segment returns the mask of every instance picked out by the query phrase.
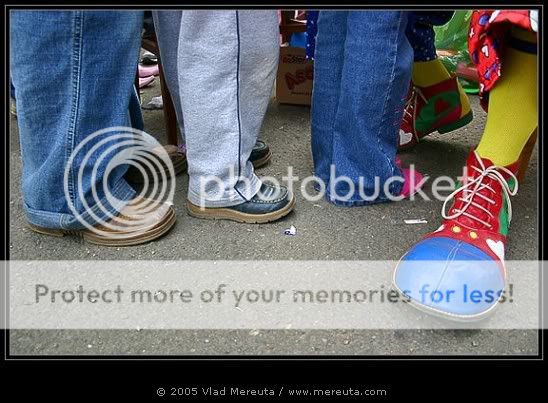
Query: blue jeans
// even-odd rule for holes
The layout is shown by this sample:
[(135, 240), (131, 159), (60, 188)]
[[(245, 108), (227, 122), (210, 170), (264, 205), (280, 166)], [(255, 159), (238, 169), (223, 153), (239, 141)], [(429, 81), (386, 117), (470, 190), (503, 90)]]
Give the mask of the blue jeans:
[(131, 123), (132, 127), (138, 130), (144, 131), (144, 122), (141, 109), (141, 105), (140, 98), (138, 93), (138, 89), (134, 87), (130, 97), (129, 107), (129, 111)]
[[(408, 13), (408, 21), (406, 31), (407, 37), (414, 51), (414, 61), (428, 61), (436, 59), (435, 34), (433, 26), (439, 26), (444, 25), (450, 21), (455, 11), (417, 11)], [(307, 10), (307, 32), (306, 57), (313, 60), (314, 58), (315, 43), (317, 32), (317, 24), (319, 11)]]
[[(354, 206), (387, 201), (389, 194), (397, 196), (401, 193), (403, 181), (400, 170), (395, 164), (399, 127), (403, 113), (403, 106), (411, 75), (413, 52), (405, 35), (407, 12), (397, 11), (320, 11), (315, 53), (314, 82), (312, 105), (312, 146), (315, 174), (327, 184), (327, 200), (339, 205)], [(392, 181), (384, 193), (383, 186), (388, 179), (395, 176), (400, 178)], [(337, 182), (336, 177), (348, 177), (348, 182)], [(375, 185), (375, 176), (379, 179), (380, 187)], [(375, 197), (375, 189), (380, 189), (379, 195)], [(356, 192), (350, 193), (353, 184)], [(332, 166), (336, 176), (331, 175)]]
[[(10, 16), (10, 68), (16, 95), (20, 141), (23, 165), (22, 188), (25, 212), (30, 223), (49, 228), (79, 229), (85, 226), (75, 217), (80, 214), (82, 219), (92, 225), (117, 212), (134, 197), (135, 192), (123, 178), (128, 165), (117, 166), (107, 177), (105, 172), (108, 159), (99, 164), (95, 182), (91, 182), (91, 169), (98, 161), (91, 159), (84, 163), (83, 154), (75, 159), (68, 172), (66, 187), (69, 197), (65, 197), (65, 168), (72, 151), (89, 135), (101, 129), (117, 126), (131, 127), (131, 121), (128, 110), (133, 91), (139, 51), (143, 12), (139, 11), (11, 11)], [(82, 166), (84, 174), (82, 180), (78, 182), (77, 173)], [(115, 199), (106, 200), (104, 186)], [(97, 138), (87, 146), (96, 146), (101, 138)], [(97, 214), (98, 220), (90, 217), (89, 210)], [(89, 203), (90, 209), (83, 208), (83, 201)], [(69, 199), (77, 214), (70, 210)], [(92, 188), (96, 186), (97, 194), (92, 195)], [(101, 212), (99, 207), (102, 203), (106, 212)]]

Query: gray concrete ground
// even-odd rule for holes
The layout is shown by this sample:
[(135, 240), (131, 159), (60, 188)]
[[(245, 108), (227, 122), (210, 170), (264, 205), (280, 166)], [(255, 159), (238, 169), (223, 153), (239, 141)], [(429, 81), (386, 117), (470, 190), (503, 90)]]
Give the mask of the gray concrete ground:
[[(110, 248), (95, 246), (68, 237), (61, 239), (38, 235), (26, 228), (20, 189), (21, 165), (16, 122), (12, 117), (10, 135), (10, 259), (221, 259), (238, 260), (261, 259), (331, 259), (396, 260), (424, 233), (439, 227), (441, 202), (436, 201), (403, 202), (356, 208), (340, 208), (323, 201), (311, 203), (298, 196), (295, 212), (280, 222), (260, 225), (250, 225), (219, 221), (200, 220), (189, 217), (184, 209), (187, 175), (177, 177), (177, 196), (175, 202), (178, 222), (173, 230), (159, 241), (131, 248)], [(536, 354), (538, 350), (537, 332), (532, 330), (447, 330), (443, 331), (419, 330), (289, 330), (252, 332), (243, 330), (225, 331), (199, 330), (17, 330), (10, 333), (10, 352), (17, 355), (36, 354), (331, 354), (363, 355), (418, 354), (494, 354), (499, 355)], [(272, 100), (263, 126), (261, 138), (268, 142), (274, 154), (272, 162), (258, 173), (280, 177), (291, 164), (296, 175), (303, 177), (311, 174), (309, 107), (278, 105)], [(458, 175), (468, 150), (478, 142), (486, 118), (475, 96), (471, 98), (476, 119), (465, 128), (445, 135), (434, 134), (401, 157), (405, 163), (415, 163), (421, 172), (435, 176), (445, 174)], [(514, 215), (507, 253), (507, 259), (537, 259), (537, 155), (535, 151), (526, 180), (520, 184), (520, 192), (513, 200)], [(165, 134), (162, 111), (144, 111), (146, 130), (164, 142)], [(144, 103), (161, 92), (157, 82), (144, 92)], [(402, 226), (403, 219), (425, 218), (428, 224)], [(280, 233), (291, 224), (297, 227), (299, 235), (291, 238)]]

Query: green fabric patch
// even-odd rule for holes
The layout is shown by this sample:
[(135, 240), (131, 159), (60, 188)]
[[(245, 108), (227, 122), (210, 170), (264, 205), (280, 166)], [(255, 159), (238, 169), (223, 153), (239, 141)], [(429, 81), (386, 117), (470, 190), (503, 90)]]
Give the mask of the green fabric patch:
[[(421, 133), (427, 133), (429, 130), (435, 122), (443, 118), (453, 111), (460, 103), (460, 96), (458, 91), (448, 91), (436, 95), (429, 99), (427, 103), (424, 105), (416, 119), (415, 126), (416, 130)], [(435, 107), (437, 99), (441, 99), (449, 104), (451, 106), (440, 113), (441, 114), (436, 115)]]

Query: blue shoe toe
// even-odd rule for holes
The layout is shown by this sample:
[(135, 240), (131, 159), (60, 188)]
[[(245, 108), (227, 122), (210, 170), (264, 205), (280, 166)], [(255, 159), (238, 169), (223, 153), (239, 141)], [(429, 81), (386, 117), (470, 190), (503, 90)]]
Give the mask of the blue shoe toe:
[(402, 258), (397, 267), (394, 276), (394, 283), (398, 289), (409, 297), (414, 303), (424, 307), (433, 309), (447, 316), (461, 316), (470, 318), (483, 315), (497, 304), (500, 294), (505, 286), (505, 277), (497, 261), (475, 246), (461, 241), (446, 237), (432, 237), (418, 243)]

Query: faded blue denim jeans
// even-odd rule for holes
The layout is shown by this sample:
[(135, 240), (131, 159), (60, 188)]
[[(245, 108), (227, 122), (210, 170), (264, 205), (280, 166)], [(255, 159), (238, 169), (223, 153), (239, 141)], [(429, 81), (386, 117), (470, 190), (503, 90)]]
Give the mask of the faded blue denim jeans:
[[(92, 225), (105, 219), (106, 213), (101, 212), (98, 205), (102, 203), (107, 213), (116, 214), (136, 193), (123, 178), (128, 165), (121, 165), (112, 170), (107, 178), (105, 171), (108, 158), (100, 165), (92, 158), (83, 165), (83, 156), (76, 158), (71, 166), (66, 187), (76, 215), (69, 207), (65, 193), (64, 174), (68, 159), (75, 147), (97, 130), (118, 126), (131, 127), (131, 121), (139, 127), (139, 117), (135, 116), (131, 119), (128, 110), (131, 98), (135, 98), (134, 81), (137, 66), (143, 11), (81, 11), (11, 11), (10, 16), (10, 68), (16, 94), (20, 143), (23, 164), (22, 187), (25, 212), (29, 222), (35, 225), (50, 228), (79, 229), (85, 226), (75, 217), (80, 214), (82, 219)], [(98, 164), (96, 181), (91, 182), (91, 168)], [(76, 172), (82, 165), (84, 169), (83, 180), (78, 182)], [(115, 199), (106, 201), (103, 185)], [(89, 210), (96, 213), (99, 219), (89, 217)], [(97, 138), (87, 146), (93, 147), (101, 138)], [(97, 184), (97, 195), (93, 195), (91, 189)], [(90, 205), (89, 209), (83, 207), (84, 200)]]
[[(401, 171), (395, 164), (399, 128), (403, 113), (403, 107), (410, 80), (413, 60), (413, 51), (405, 35), (408, 13), (403, 11), (321, 11), (318, 20), (318, 33), (316, 42), (312, 110), (312, 147), (315, 173), (326, 185), (326, 198), (333, 203), (345, 206), (356, 206), (389, 201), (388, 195), (398, 196), (401, 192), (403, 183)], [(383, 186), (389, 178), (394, 178), (385, 191)], [(375, 187), (375, 179), (381, 184)], [(376, 187), (380, 195), (375, 196)], [(337, 180), (345, 177), (346, 181)]]

